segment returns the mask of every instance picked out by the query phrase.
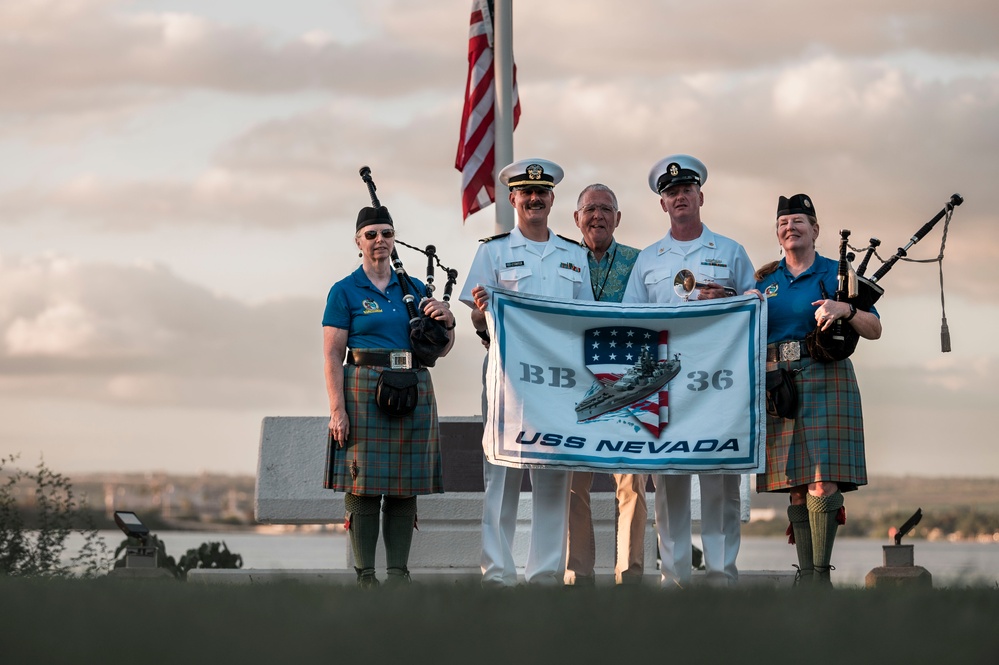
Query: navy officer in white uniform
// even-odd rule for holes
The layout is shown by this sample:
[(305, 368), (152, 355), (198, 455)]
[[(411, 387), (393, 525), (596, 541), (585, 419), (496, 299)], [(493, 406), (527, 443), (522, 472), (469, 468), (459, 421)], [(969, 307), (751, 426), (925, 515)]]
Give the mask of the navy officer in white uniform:
[[(563, 178), (563, 169), (547, 159), (525, 159), (506, 166), (499, 174), (500, 181), (510, 188), (509, 199), (516, 211), (517, 223), (511, 232), (485, 239), (479, 247), (459, 298), (472, 308), (471, 320), (476, 331), (488, 344), (485, 313), (489, 300), (488, 287), (499, 287), (516, 292), (570, 299), (593, 300), (586, 250), (576, 242), (561, 237), (549, 230), (548, 221), (554, 200), (554, 188)], [(571, 471), (531, 468), (533, 509), (530, 542), (524, 577), (529, 584), (562, 585), (566, 560), (567, 528)], [(484, 460), (484, 510), (482, 522), (482, 553), (481, 566), (483, 586), (512, 586), (518, 582), (512, 550), (523, 470), (496, 465)]]
[[(755, 287), (754, 270), (746, 250), (737, 242), (713, 232), (701, 222), (700, 211), (705, 199), (701, 189), (707, 178), (707, 169), (701, 161), (688, 155), (676, 154), (660, 160), (649, 172), (649, 186), (659, 195), (661, 207), (670, 219), (670, 228), (665, 237), (646, 248), (639, 254), (624, 294), (623, 302), (677, 303), (683, 300), (674, 290), (674, 280), (678, 270), (689, 269), (703, 286), (688, 295), (692, 300), (728, 297), (723, 287), (729, 287), (739, 294)], [(733, 584), (739, 579), (736, 561), (740, 545), (740, 476), (731, 474), (699, 474), (701, 493), (701, 534), (707, 583), (722, 586)], [(660, 544), (662, 587), (668, 589), (689, 584), (692, 569), (690, 475), (659, 474), (654, 476), (656, 521)]]

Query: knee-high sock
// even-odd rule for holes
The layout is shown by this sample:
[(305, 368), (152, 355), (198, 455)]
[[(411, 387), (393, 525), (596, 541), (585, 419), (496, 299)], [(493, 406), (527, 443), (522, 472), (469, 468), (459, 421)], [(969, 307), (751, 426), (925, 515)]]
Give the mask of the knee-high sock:
[(812, 536), (812, 543), (814, 566), (817, 573), (828, 575), (828, 571), (831, 561), (831, 556), (838, 524), (836, 519), (838, 511), (843, 505), (843, 495), (838, 491), (828, 496), (816, 496), (809, 494), (806, 499)]
[(414, 530), (417, 511), (417, 501), (415, 496), (401, 498), (385, 496), (383, 510), (384, 514), (383, 535), (386, 551), (386, 563), (389, 570), (408, 571), (408, 562)]
[(795, 505), (788, 505), (787, 514), (791, 524), (796, 548), (799, 569), (801, 576), (810, 576), (814, 570), (812, 534), (810, 526), (809, 512), (807, 506), (801, 504)]
[(363, 496), (347, 493), (345, 497), (345, 505), (348, 515), (350, 540), (356, 567), (359, 573), (365, 570), (374, 571), (376, 550), (379, 533), (379, 512), (381, 500), (381, 496)]

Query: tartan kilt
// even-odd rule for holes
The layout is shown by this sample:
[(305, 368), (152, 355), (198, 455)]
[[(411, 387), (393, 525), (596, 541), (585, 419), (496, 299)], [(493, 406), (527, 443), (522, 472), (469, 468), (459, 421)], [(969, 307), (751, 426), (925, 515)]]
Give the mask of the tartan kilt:
[(797, 417), (792, 420), (767, 415), (766, 472), (757, 475), (757, 491), (788, 491), (793, 487), (821, 481), (838, 483), (840, 491), (850, 491), (868, 483), (865, 455), (861, 398), (852, 362), (848, 359), (824, 364), (807, 357), (797, 360), (767, 363), (767, 371), (783, 367), (788, 370), (802, 369), (794, 378), (798, 393), (799, 407)]
[(342, 449), (334, 442), (329, 443), (325, 488), (356, 494), (408, 496), (443, 492), (442, 467), (437, 408), (430, 373), (426, 368), (416, 370), (419, 381), (419, 399), (415, 412), (403, 417), (391, 417), (379, 410), (375, 403), (377, 381), (383, 368), (348, 364), (344, 368), (344, 394), (350, 429), (348, 441)]

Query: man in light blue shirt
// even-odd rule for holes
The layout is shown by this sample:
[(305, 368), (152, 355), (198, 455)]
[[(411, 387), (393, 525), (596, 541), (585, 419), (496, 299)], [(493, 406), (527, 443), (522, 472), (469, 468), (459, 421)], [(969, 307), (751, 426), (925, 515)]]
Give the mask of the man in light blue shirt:
[[(593, 184), (584, 188), (578, 197), (574, 220), (583, 237), (582, 244), (587, 250), (593, 296), (596, 301), (620, 302), (639, 251), (634, 248), (620, 244), (613, 237), (622, 217), (616, 196), (610, 188), (602, 184)], [(646, 474), (613, 474), (617, 511), (615, 559), (615, 579), (618, 584), (636, 584), (641, 582), (644, 570), (644, 542), (647, 523), (647, 505), (645, 496)], [(567, 560), (565, 583), (571, 585), (591, 585), (595, 582), (594, 573), (596, 550), (590, 503), (590, 493), (593, 481), (593, 472), (574, 471), (571, 485)]]

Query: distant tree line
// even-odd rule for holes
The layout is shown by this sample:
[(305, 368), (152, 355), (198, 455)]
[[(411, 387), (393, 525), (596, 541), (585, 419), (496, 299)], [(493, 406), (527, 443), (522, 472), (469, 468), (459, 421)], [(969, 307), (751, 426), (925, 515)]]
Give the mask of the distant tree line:
[[(965, 540), (973, 540), (983, 536), (992, 537), (999, 532), (999, 513), (982, 511), (970, 506), (933, 511), (924, 511), (920, 523), (904, 538), (909, 539), (924, 539), (933, 534), (956, 537)], [(839, 536), (887, 539), (890, 529), (900, 527), (913, 513), (888, 512), (872, 515), (851, 513), (847, 510), (847, 522), (839, 530)], [(785, 532), (788, 522), (778, 518), (773, 520), (756, 521), (742, 526), (745, 535), (765, 536), (778, 536)]]

